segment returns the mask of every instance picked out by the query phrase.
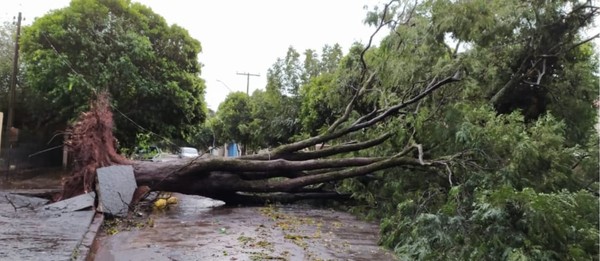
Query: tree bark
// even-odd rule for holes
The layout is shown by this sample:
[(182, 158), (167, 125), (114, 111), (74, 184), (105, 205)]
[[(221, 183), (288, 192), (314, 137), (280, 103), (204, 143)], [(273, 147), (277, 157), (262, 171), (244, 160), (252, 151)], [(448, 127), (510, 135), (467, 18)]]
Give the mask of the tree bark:
[[(332, 181), (365, 175), (380, 170), (397, 166), (429, 166), (440, 165), (440, 162), (422, 162), (418, 159), (407, 157), (369, 158), (357, 158), (310, 160), (299, 162), (279, 159), (268, 161), (263, 161), (223, 158), (203, 158), (162, 162), (137, 162), (133, 163), (135, 176), (139, 186), (147, 186), (154, 190), (169, 191), (206, 196), (228, 201), (239, 197), (240, 193), (254, 193), (258, 196), (263, 193), (286, 192), (289, 198), (304, 198), (297, 195), (306, 195), (306, 187)], [(311, 195), (313, 199), (319, 194), (331, 199), (331, 191), (313, 189)], [(307, 170), (326, 170), (311, 173)]]

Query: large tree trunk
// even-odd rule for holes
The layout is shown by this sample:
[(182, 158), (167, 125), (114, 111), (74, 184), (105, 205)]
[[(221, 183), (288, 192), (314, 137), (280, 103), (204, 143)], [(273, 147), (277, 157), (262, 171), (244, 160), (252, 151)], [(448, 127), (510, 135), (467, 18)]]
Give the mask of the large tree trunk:
[(187, 194), (201, 195), (234, 202), (243, 193), (253, 193), (257, 196), (263, 193), (287, 193), (289, 197), (303, 198), (310, 192), (313, 198), (321, 195), (328, 198), (332, 196), (332, 191), (323, 190), (318, 188), (307, 188), (307, 186), (353, 177), (361, 176), (379, 170), (399, 165), (430, 166), (432, 162), (421, 162), (417, 159), (406, 157), (392, 157), (388, 158), (362, 158), (328, 159), (297, 161), (291, 161), (280, 159), (264, 161), (229, 158), (203, 158), (163, 162), (134, 162), (134, 171), (138, 185), (145, 185), (155, 190), (175, 191)]
[[(322, 185), (328, 182), (366, 175), (379, 170), (395, 167), (428, 168), (442, 167), (443, 171), (450, 170), (448, 163), (453, 157), (424, 160), (421, 144), (408, 143), (393, 155), (381, 155), (374, 157), (353, 157), (351, 153), (380, 145), (394, 135), (395, 129), (373, 139), (343, 143), (335, 141), (350, 134), (373, 127), (393, 116), (404, 115), (418, 111), (420, 101), (443, 86), (460, 80), (461, 70), (445, 78), (434, 77), (429, 83), (423, 82), (419, 92), (411, 89), (399, 103), (382, 108), (376, 108), (370, 113), (361, 116), (350, 121), (354, 107), (364, 95), (375, 88), (377, 72), (369, 72), (363, 58), (364, 50), (361, 55), (363, 67), (360, 86), (356, 86), (354, 93), (342, 114), (323, 134), (278, 147), (266, 154), (245, 155), (237, 158), (200, 158), (167, 162), (132, 162), (116, 153), (112, 132), (113, 124), (108, 95), (100, 94), (92, 105), (90, 112), (81, 114), (78, 121), (69, 131), (70, 137), (66, 144), (74, 155), (75, 159), (73, 176), (64, 182), (63, 199), (91, 190), (94, 185), (96, 168), (117, 164), (133, 164), (138, 186), (147, 185), (150, 189), (208, 196), (229, 202), (252, 199), (264, 199), (278, 192), (277, 199), (290, 200), (313, 198), (340, 198), (336, 192), (324, 190)], [(328, 142), (331, 146), (322, 150), (305, 152), (304, 149)], [(385, 27), (383, 22), (378, 29)]]

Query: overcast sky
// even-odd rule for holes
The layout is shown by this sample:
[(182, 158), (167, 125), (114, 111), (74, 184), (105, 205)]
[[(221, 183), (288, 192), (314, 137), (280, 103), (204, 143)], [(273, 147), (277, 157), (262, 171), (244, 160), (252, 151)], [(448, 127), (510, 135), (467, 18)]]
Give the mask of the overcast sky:
[[(284, 57), (289, 46), (293, 46), (300, 52), (308, 48), (320, 51), (324, 45), (339, 43), (346, 54), (353, 41), (366, 43), (373, 29), (363, 25), (365, 14), (364, 5), (372, 6), (380, 2), (376, 0), (256, 0), (203, 1), (166, 0), (137, 0), (165, 18), (169, 24), (177, 24), (188, 30), (191, 36), (200, 41), (203, 49), (198, 60), (204, 65), (201, 76), (207, 82), (206, 99), (209, 108), (216, 110), (229, 92), (226, 86), (233, 91), (246, 91), (246, 77), (235, 74), (246, 72), (261, 75), (257, 77), (250, 77), (250, 93), (256, 89), (265, 89), (267, 69), (280, 57)], [(70, 0), (4, 0), (1, 5), (0, 20), (9, 22), (20, 10), (25, 18), (24, 24), (31, 24), (35, 17), (39, 17), (51, 10), (68, 6)]]
[[(206, 99), (209, 108), (215, 110), (229, 92), (226, 86), (233, 91), (246, 91), (246, 77), (235, 74), (245, 72), (261, 75), (257, 77), (250, 77), (250, 93), (256, 89), (265, 89), (267, 69), (280, 57), (284, 57), (289, 46), (293, 46), (300, 52), (308, 48), (319, 50), (325, 45), (339, 43), (346, 54), (351, 44), (356, 41), (366, 43), (373, 30), (363, 24), (365, 14), (364, 5), (372, 6), (382, 1), (376, 0), (243, 0), (213, 1), (160, 0), (137, 0), (166, 19), (169, 24), (177, 24), (187, 29), (192, 36), (201, 42), (203, 50), (198, 59), (204, 65), (201, 76), (207, 82)], [(12, 20), (20, 10), (25, 18), (24, 24), (30, 24), (35, 18), (43, 15), (51, 10), (68, 6), (70, 0), (2, 0), (0, 11), (0, 21)], [(600, 30), (594, 26), (587, 34), (594, 35)], [(384, 35), (380, 31), (376, 43)]]

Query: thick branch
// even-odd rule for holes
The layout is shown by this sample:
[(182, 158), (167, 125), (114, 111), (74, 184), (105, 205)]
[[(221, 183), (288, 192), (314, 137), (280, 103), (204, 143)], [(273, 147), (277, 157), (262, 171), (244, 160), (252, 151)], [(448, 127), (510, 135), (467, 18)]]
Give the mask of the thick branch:
[(309, 175), (308, 172), (302, 171), (270, 171), (266, 172), (243, 172), (238, 174), (241, 179), (246, 180), (260, 180), (272, 178), (276, 177), (293, 178)]
[(431, 85), (427, 89), (416, 96), (407, 101), (387, 109), (382, 113), (370, 120), (360, 124), (355, 125), (350, 127), (347, 133), (369, 127), (400, 111), (402, 109), (406, 107), (419, 101), (430, 94), (434, 91), (449, 83), (455, 82), (461, 80), (453, 76), (446, 78)]
[(357, 151), (364, 149), (373, 147), (378, 145), (389, 139), (392, 135), (391, 133), (387, 133), (375, 139), (369, 140), (368, 141), (351, 144), (338, 145), (334, 146), (324, 149), (315, 151), (305, 152), (298, 152), (284, 158), (288, 160), (298, 161), (312, 159), (321, 158), (348, 152)]
[[(315, 151), (303, 152), (296, 152), (288, 155), (284, 155), (279, 157), (286, 160), (295, 161), (299, 161), (313, 159), (322, 158), (348, 152), (357, 151), (364, 149), (370, 148), (378, 145), (389, 139), (392, 135), (391, 133), (387, 133), (374, 139), (362, 142), (351, 144), (336, 145), (331, 147), (320, 150)], [(261, 154), (257, 155), (253, 155), (253, 160), (267, 160), (271, 159), (268, 154)]]
[(363, 166), (385, 159), (383, 158), (356, 157), (354, 158), (332, 159), (325, 159), (298, 161), (291, 161), (280, 159), (267, 161), (257, 160), (241, 160), (234, 158), (208, 158), (163, 162), (142, 162), (135, 164), (141, 168), (155, 168), (154, 172), (158, 171), (176, 176), (185, 175), (192, 175), (214, 171), (237, 172), (273, 172), (273, 173), (285, 171), (289, 172), (330, 168), (339, 168), (349, 166)]
[(320, 174), (285, 180), (273, 181), (272, 180), (257, 182), (259, 181), (250, 181), (242, 186), (241, 190), (251, 192), (265, 192), (288, 191), (293, 191), (308, 185), (354, 177), (363, 175), (380, 170), (403, 165), (408, 165), (429, 166), (435, 164), (434, 162), (425, 162), (421, 164), (418, 159), (403, 157), (396, 157), (380, 161), (364, 166), (336, 171)]
[(361, 97), (364, 92), (366, 89), (372, 82), (376, 74), (377, 73), (373, 72), (365, 83), (354, 95), (351, 100), (347, 105), (345, 109), (344, 114), (339, 118), (328, 128), (327, 132), (330, 133), (335, 131), (340, 124), (344, 122), (348, 119), (353, 108), (355, 104), (359, 97)]
[(527, 67), (527, 61), (530, 59), (527, 57), (528, 58), (524, 59), (519, 68), (513, 75), (510, 80), (506, 83), (504, 85), (490, 100), (491, 104), (496, 105), (509, 93), (515, 88), (516, 84), (524, 78), (524, 73), (523, 73)]
[[(443, 86), (453, 82), (461, 80), (453, 75), (429, 85), (427, 89), (407, 101), (401, 103), (386, 109), (370, 120), (349, 126), (332, 133), (327, 133), (296, 142), (281, 146), (275, 149), (270, 155), (270, 159), (279, 158), (285, 155), (308, 147), (338, 138), (345, 135), (371, 126), (386, 119), (388, 117), (397, 113), (402, 109), (417, 102)], [(250, 155), (241, 158), (245, 159), (259, 159), (265, 156), (264, 155), (257, 155)]]

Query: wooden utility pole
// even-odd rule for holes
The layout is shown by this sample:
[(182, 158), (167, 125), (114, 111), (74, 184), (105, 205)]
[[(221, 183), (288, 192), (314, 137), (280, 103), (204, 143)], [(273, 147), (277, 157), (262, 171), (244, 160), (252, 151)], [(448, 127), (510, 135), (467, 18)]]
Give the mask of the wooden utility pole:
[(237, 73), (237, 75), (245, 75), (247, 78), (247, 95), (249, 95), (249, 80), (250, 76), (261, 76), (258, 74), (253, 74), (245, 72), (246, 73)]
[(14, 123), (14, 113), (16, 86), (18, 70), (19, 45), (20, 30), (22, 17), (19, 11), (17, 21), (17, 29), (16, 33), (15, 46), (13, 62), (13, 68), (10, 87), (9, 92), (9, 106), (7, 119), (6, 130), (10, 130)]

